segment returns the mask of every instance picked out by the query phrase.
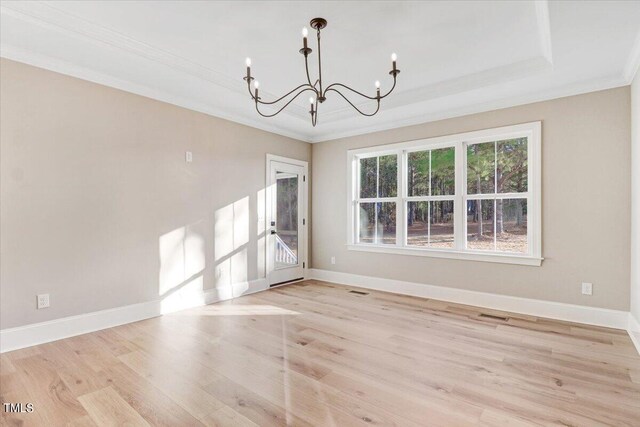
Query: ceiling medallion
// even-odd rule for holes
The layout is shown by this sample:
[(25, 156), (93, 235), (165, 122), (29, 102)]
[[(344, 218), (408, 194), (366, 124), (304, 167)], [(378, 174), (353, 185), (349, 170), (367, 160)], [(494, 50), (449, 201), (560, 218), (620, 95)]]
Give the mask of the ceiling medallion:
[[(340, 83), (333, 83), (323, 88), (320, 37), (321, 30), (327, 26), (327, 21), (322, 18), (315, 18), (310, 21), (310, 26), (317, 31), (318, 57), (318, 79), (312, 84), (309, 72), (308, 57), (312, 52), (307, 43), (308, 31), (306, 27), (302, 29), (303, 41), (303, 47), (299, 51), (304, 57), (307, 82), (293, 89), (279, 98), (272, 101), (263, 101), (259, 94), (259, 82), (251, 76), (251, 58), (246, 58), (247, 73), (244, 79), (247, 83), (248, 90), (255, 103), (257, 112), (264, 117), (272, 117), (280, 113), (300, 95), (306, 92), (314, 93), (310, 98), (310, 111), (312, 126), (316, 126), (318, 118), (318, 103), (324, 103), (329, 92), (334, 92), (339, 95), (359, 113), (369, 117), (374, 115), (380, 110), (380, 100), (388, 96), (394, 89), (396, 85), (396, 78), (400, 71), (396, 66), (397, 57), (395, 53), (391, 54), (392, 69), (389, 73), (393, 78), (393, 84), (390, 90), (382, 96), (380, 92), (380, 81), (375, 81), (376, 92), (375, 96), (369, 96)], [(376, 109), (371, 113), (366, 113), (356, 107), (338, 88), (347, 90), (364, 98), (376, 101)], [(266, 114), (260, 111), (260, 105), (275, 105), (284, 101), (284, 105), (272, 114)], [(289, 96), (295, 93), (293, 97)]]

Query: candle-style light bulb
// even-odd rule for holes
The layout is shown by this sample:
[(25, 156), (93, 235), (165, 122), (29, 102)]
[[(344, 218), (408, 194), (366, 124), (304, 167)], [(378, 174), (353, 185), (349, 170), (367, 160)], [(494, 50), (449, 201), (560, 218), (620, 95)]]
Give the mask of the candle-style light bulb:
[(246, 63), (246, 79), (248, 83), (249, 84), (250, 84), (251, 78), (251, 70), (250, 68), (251, 64), (251, 60), (248, 56), (245, 61)]
[(254, 85), (255, 89), (254, 94), (255, 92), (254, 97), (257, 105), (259, 98), (259, 83), (256, 79), (256, 81), (254, 81)]
[(315, 102), (314, 98), (312, 97), (310, 97), (309, 100), (310, 104), (314, 104)]
[(377, 89), (381, 88), (380, 87), (380, 81), (376, 80), (375, 83), (376, 90)]
[(259, 81), (255, 80), (257, 81), (254, 81), (254, 86), (257, 90), (258, 89), (260, 84), (259, 85)]
[(308, 46), (307, 43), (308, 30), (307, 27), (303, 27), (302, 31), (303, 39), (303, 49), (305, 49), (306, 50)]
[(396, 60), (397, 62), (397, 55), (396, 53), (392, 53), (391, 56), (391, 60), (395, 62)]

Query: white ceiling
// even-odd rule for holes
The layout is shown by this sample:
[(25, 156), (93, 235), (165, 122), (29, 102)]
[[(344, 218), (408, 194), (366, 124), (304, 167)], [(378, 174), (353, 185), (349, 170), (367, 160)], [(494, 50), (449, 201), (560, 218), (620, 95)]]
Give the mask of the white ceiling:
[[(118, 88), (310, 142), (314, 142), (629, 84), (640, 61), (640, 2), (481, 1), (473, 2), (255, 2), (73, 1), (30, 2), (1, 1), (0, 44), (1, 56)], [(381, 80), (384, 89), (390, 87), (390, 52), (397, 52), (400, 70), (396, 92), (383, 101), (380, 113), (372, 118), (361, 117), (334, 93), (320, 107), (319, 126), (312, 128), (308, 112), (308, 97), (303, 96), (276, 118), (259, 118), (242, 79), (245, 73), (244, 58), (249, 55), (253, 60), (252, 74), (260, 80), (262, 97), (279, 96), (305, 81), (300, 30), (316, 15), (328, 19), (328, 27), (322, 32), (323, 78), (325, 86), (335, 80), (374, 95), (374, 80)], [(374, 106), (354, 98), (366, 111)], [(312, 62), (312, 74), (316, 73), (315, 56)], [(310, 36), (311, 47), (315, 49), (315, 40)]]

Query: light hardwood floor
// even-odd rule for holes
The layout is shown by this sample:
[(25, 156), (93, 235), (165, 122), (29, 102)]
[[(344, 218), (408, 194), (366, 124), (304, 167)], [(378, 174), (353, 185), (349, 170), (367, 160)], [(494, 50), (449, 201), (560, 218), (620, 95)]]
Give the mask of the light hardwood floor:
[[(3, 402), (33, 402), (36, 411), (29, 414), (3, 414), (2, 424), (50, 426), (139, 425), (193, 426), (200, 425), (245, 426), (297, 425), (302, 426), (413, 426), (640, 425), (640, 358), (624, 331), (567, 323), (443, 302), (359, 289), (315, 281), (307, 281), (220, 303), (12, 352), (1, 355), (1, 396)], [(505, 321), (480, 314), (507, 316)], [(353, 294), (350, 290), (365, 291), (367, 295)]]

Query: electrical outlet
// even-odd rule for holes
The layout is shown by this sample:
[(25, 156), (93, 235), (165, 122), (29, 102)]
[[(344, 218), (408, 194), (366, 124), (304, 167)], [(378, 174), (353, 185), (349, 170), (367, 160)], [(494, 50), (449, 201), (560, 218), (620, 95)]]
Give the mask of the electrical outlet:
[(331, 259), (331, 264), (334, 265), (336, 264), (336, 260), (335, 256), (332, 256)]
[(46, 308), (50, 306), (50, 301), (49, 294), (41, 294), (37, 295), (37, 308), (40, 309)]
[(588, 283), (584, 282), (582, 284), (582, 294), (585, 295), (592, 295), (593, 291), (593, 287), (592, 283)]
[(187, 163), (191, 163), (193, 160), (193, 155), (191, 151), (186, 151), (185, 154), (185, 160)]

